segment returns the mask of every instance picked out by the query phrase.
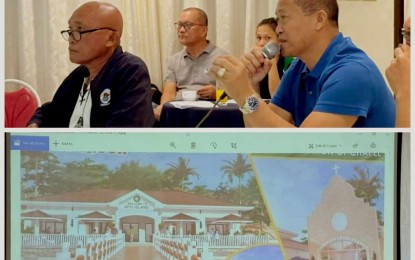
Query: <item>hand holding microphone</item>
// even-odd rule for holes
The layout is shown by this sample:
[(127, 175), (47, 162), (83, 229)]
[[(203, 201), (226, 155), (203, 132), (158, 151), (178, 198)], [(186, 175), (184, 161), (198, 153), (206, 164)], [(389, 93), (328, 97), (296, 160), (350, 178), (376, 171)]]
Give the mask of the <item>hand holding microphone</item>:
[(280, 54), (280, 46), (276, 43), (272, 41), (270, 41), (263, 47), (262, 51), (262, 55), (269, 60), (273, 59), (276, 56)]
[[(237, 102), (239, 106), (242, 99), (252, 94), (253, 90), (250, 86), (249, 82), (250, 80), (247, 74), (247, 67), (246, 65), (247, 61), (244, 61), (244, 58), (240, 59), (230, 56), (221, 56), (216, 59), (211, 67), (204, 72), (207, 73), (218, 82), (226, 90), (223, 93), (214, 105), (196, 126), (196, 128), (200, 127), (210, 115), (219, 102), (227, 96), (234, 98)], [(277, 55), (279, 55), (280, 47), (274, 42), (270, 42), (263, 47), (259, 55), (262, 62), (262, 67), (264, 64), (264, 59), (268, 59), (268, 64), (270, 64), (269, 60), (274, 58)], [(257, 61), (257, 56), (253, 54), (252, 58)], [(258, 50), (253, 50), (254, 52)]]
[(270, 41), (262, 49), (258, 48), (252, 49), (250, 53), (245, 54), (242, 58), (243, 63), (244, 62), (249, 74), (250, 79), (251, 79), (253, 84), (257, 84), (267, 75), (269, 71), (272, 66), (271, 60), (276, 56), (280, 54), (280, 47), (276, 42)]
[(228, 96), (236, 99), (239, 95), (245, 97), (248, 95), (252, 94), (252, 89), (249, 82), (251, 82), (253, 76), (260, 75), (264, 78), (272, 64), (269, 60), (280, 54), (279, 53), (280, 49), (279, 45), (274, 42), (270, 42), (262, 48), (254, 48), (251, 52), (246, 54), (241, 59), (230, 56), (221, 56), (216, 59), (209, 71), (209, 75), (221, 84)]

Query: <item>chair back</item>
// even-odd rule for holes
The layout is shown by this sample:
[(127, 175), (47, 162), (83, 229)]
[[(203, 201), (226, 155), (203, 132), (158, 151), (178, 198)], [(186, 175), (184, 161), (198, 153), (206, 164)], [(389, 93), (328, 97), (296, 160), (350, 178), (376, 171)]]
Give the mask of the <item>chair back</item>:
[(30, 119), (35, 111), (41, 104), (39, 96), (32, 86), (27, 83), (23, 81), (12, 79), (6, 79), (4, 83), (14, 83), (23, 87), (15, 91), (5, 92), (5, 111), (4, 115), (5, 119), (5, 127), (25, 127), (27, 123)]

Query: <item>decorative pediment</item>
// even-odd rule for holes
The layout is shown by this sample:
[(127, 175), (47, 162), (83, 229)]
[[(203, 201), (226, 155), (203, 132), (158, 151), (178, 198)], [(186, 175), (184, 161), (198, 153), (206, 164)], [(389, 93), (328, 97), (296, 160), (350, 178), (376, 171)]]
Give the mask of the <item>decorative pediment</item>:
[(124, 197), (118, 207), (119, 209), (134, 210), (153, 210), (154, 208), (154, 202), (149, 200), (151, 199), (146, 194), (136, 191), (131, 193), (130, 193)]

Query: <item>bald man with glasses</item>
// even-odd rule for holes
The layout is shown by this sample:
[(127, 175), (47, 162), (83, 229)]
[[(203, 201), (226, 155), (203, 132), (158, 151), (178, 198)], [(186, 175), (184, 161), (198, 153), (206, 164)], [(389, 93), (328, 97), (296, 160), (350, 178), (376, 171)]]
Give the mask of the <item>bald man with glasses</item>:
[(151, 101), (152, 97), (150, 78), (146, 64), (139, 57), (123, 51), (120, 43), (123, 27), (123, 20), (120, 11), (113, 5), (102, 2), (95, 1), (85, 3), (74, 12), (68, 21), (69, 29), (61, 31), (62, 37), (70, 43), (68, 48), (70, 61), (80, 65), (65, 79), (56, 92), (51, 102), (43, 104), (35, 113), (29, 122), (27, 127), (73, 127), (77, 128), (100, 127), (152, 127), (155, 122)]
[(211, 41), (207, 40), (208, 26), (208, 18), (206, 13), (202, 9), (191, 7), (182, 11), (177, 22), (174, 25), (177, 31), (178, 40), (185, 47), (181, 50), (169, 58), (167, 71), (164, 82), (160, 104), (154, 111), (155, 116), (159, 120), (161, 113), (163, 104), (176, 99), (181, 99), (181, 92), (185, 90), (196, 90), (199, 99), (216, 99), (216, 81), (207, 74), (204, 71), (212, 65), (214, 59), (221, 55), (227, 55), (226, 51), (214, 45)]

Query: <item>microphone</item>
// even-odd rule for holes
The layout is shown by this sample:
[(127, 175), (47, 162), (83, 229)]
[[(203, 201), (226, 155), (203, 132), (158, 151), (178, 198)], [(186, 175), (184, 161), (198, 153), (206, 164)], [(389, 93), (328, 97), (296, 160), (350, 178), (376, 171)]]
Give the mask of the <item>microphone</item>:
[(262, 55), (263, 53), (264, 58), (266, 58), (270, 60), (280, 53), (280, 46), (276, 43), (272, 41), (270, 41), (264, 46), (262, 50)]
[[(272, 41), (269, 41), (262, 49), (262, 55), (266, 58), (270, 60), (274, 58), (275, 56), (280, 54), (280, 51), (281, 47), (276, 43)], [(220, 100), (224, 99), (227, 95), (225, 91), (220, 97), (219, 100)]]

